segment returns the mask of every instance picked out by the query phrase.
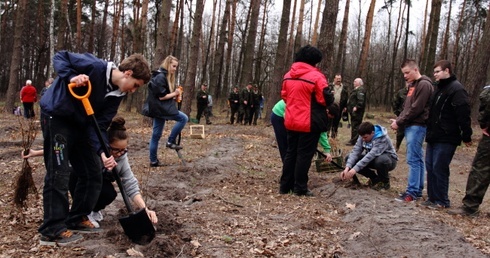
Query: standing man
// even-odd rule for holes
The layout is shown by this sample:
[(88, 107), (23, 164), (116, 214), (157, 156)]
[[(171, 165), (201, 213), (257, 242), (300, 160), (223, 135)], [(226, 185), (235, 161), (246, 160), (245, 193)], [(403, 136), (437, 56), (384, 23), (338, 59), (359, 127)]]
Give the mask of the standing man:
[(284, 75), (281, 93), (282, 98), (286, 104), (285, 119), (284, 124), (287, 130), (287, 151), (284, 160), (279, 193), (286, 194), (292, 191), (295, 195), (304, 196), (311, 196), (314, 194), (307, 188), (308, 180), (308, 172), (311, 165), (311, 161), (316, 151), (321, 132), (325, 132), (327, 128), (326, 124), (328, 121), (326, 107), (333, 103), (333, 96), (329, 90), (327, 80), (323, 74), (316, 66), (322, 59), (322, 52), (317, 48), (307, 45), (297, 52), (290, 70)]
[(471, 137), (472, 133), (470, 113), (471, 112), (468, 95), (462, 84), (458, 81), (452, 71), (452, 67), (450, 62), (446, 60), (439, 60), (434, 66), (434, 75), (436, 88), (432, 98), (427, 127), (426, 143), (427, 142), (425, 163), (427, 172), (427, 184), (428, 200), (422, 204), (428, 207), (435, 209), (441, 209), (450, 207), (450, 201), (448, 195), (450, 169), (449, 166), (458, 145), (463, 141), (467, 147), (472, 145)]
[(250, 109), (252, 110), (251, 115), (251, 119), (249, 120), (252, 120), (252, 115), (253, 117), (253, 125), (257, 125), (257, 119), (259, 118), (260, 108), (260, 104), (262, 100), (263, 97), (261, 92), (259, 90), (257, 85), (254, 85), (253, 88), (253, 107)]
[[(334, 78), (334, 85), (330, 87), (332, 88), (332, 92), (334, 95), (334, 103), (335, 103), (339, 106), (340, 110), (340, 114), (347, 111), (347, 105), (348, 97), (349, 97), (347, 89), (343, 87), (341, 74), (337, 73)], [(336, 138), (341, 117), (339, 114), (338, 116), (334, 116), (334, 119), (329, 119), (328, 127), (329, 127), (327, 132), (330, 131), (330, 137), (332, 138)]]
[[(406, 98), (406, 96), (408, 92), (408, 84), (406, 83), (405, 82), (405, 86), (396, 93), (394, 94), (392, 102), (392, 107), (393, 111), (396, 116), (399, 116), (403, 110), (403, 105)], [(399, 128), (396, 132), (396, 144), (395, 149), (397, 153), (404, 137), (404, 130), (403, 128)]]
[(409, 168), (407, 191), (395, 200), (402, 202), (411, 202), (422, 196), (422, 192), (424, 185), (424, 172), (425, 170), (423, 156), (423, 143), (426, 133), (426, 123), (429, 115), (430, 99), (433, 89), (431, 80), (426, 76), (421, 75), (416, 61), (412, 59), (407, 59), (401, 64), (401, 70), (405, 80), (409, 85), (408, 91), (403, 110), (399, 116), (395, 119), (391, 119), (391, 128), (396, 131), (401, 127), (405, 127), (405, 134), (407, 145), (406, 157)]
[(490, 166), (490, 134), (489, 130), (490, 122), (490, 85), (485, 86), (479, 97), (480, 103), (478, 121), (483, 134), (473, 161), (471, 170), (467, 180), (465, 196), (462, 201), (463, 205), (457, 208), (449, 210), (448, 213), (452, 215), (475, 216), (479, 215), (479, 209), (490, 183), (490, 170), (488, 169)]
[(206, 120), (206, 124), (211, 124), (210, 120), (209, 119), (209, 115), (207, 111), (208, 105), (208, 96), (209, 94), (207, 90), (207, 84), (202, 84), (200, 89), (197, 93), (196, 97), (197, 103), (197, 114), (196, 116), (197, 122), (199, 125), (201, 116), (204, 114)]
[(365, 109), (365, 89), (361, 86), (363, 86), (363, 82), (361, 78), (356, 78), (354, 81), (354, 88), (349, 97), (347, 105), (348, 111), (351, 118), (351, 138), (346, 145), (351, 146), (355, 145), (358, 137), (358, 132), (359, 126), (362, 122), (363, 117)]
[(241, 123), (243, 119), (243, 125), (251, 124), (251, 109), (253, 105), (253, 100), (252, 85), (250, 82), (240, 93), (240, 108), (238, 118), (238, 122)]
[(24, 117), (27, 118), (31, 118), (35, 116), (34, 109), (34, 103), (37, 102), (37, 92), (36, 87), (32, 86), (32, 82), (31, 80), (27, 80), (25, 86), (23, 86), (20, 92), (20, 101), (22, 102), (24, 109)]
[(232, 92), (229, 95), (228, 99), (231, 111), (230, 122), (230, 124), (234, 124), (235, 118), (235, 114), (238, 112), (240, 104), (240, 99), (238, 89), (238, 87), (234, 87)]

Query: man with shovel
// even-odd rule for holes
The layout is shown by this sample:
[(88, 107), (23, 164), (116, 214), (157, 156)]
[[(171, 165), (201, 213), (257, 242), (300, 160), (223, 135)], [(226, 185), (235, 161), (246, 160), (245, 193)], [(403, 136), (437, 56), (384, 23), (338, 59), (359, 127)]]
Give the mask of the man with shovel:
[(375, 190), (389, 189), (390, 187), (389, 171), (395, 169), (397, 163), (398, 157), (386, 129), (379, 125), (374, 125), (369, 122), (364, 122), (360, 124), (358, 131), (359, 136), (355, 145), (347, 158), (346, 166), (343, 172), (341, 172), (340, 177), (343, 181), (354, 177), (354, 183), (360, 184), (355, 174), (358, 173), (369, 178), (371, 187)]
[[(117, 164), (113, 156), (106, 157), (103, 150), (107, 145), (107, 134), (102, 135), (106, 139), (102, 144), (97, 137), (98, 130), (86, 111), (82, 102), (71, 95), (68, 89), (68, 83), (75, 83), (77, 87), (72, 90), (80, 94), (90, 95), (87, 100), (91, 105), (99, 126), (104, 133), (116, 113), (123, 96), (135, 90), (150, 80), (150, 71), (149, 64), (141, 54), (134, 54), (123, 60), (118, 67), (113, 63), (102, 60), (90, 54), (77, 54), (64, 51), (59, 51), (53, 58), (53, 65), (58, 76), (42, 98), (40, 104), (43, 115), (44, 158), (46, 170), (43, 193), (44, 219), (38, 231), (42, 234), (40, 240), (41, 245), (54, 245), (65, 246), (80, 240), (82, 236), (73, 232), (89, 233), (100, 231), (88, 220), (87, 216), (93, 209), (100, 193), (102, 181), (102, 173), (100, 173), (100, 159), (108, 170), (113, 169)], [(78, 178), (75, 188), (71, 208), (67, 192), (71, 172)]]

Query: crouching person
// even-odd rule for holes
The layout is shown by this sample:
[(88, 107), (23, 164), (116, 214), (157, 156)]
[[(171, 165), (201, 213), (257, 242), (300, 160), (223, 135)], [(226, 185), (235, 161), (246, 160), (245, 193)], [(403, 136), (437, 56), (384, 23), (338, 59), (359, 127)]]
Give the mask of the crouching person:
[(358, 132), (359, 136), (353, 149), (349, 154), (346, 160), (346, 166), (343, 172), (341, 172), (340, 176), (342, 180), (347, 180), (353, 178), (353, 184), (359, 184), (356, 174), (356, 172), (370, 179), (370, 185), (374, 190), (390, 189), (390, 183), (389, 172), (395, 169), (397, 163), (398, 157), (386, 129), (379, 125), (374, 125), (369, 122), (363, 122), (359, 127)]

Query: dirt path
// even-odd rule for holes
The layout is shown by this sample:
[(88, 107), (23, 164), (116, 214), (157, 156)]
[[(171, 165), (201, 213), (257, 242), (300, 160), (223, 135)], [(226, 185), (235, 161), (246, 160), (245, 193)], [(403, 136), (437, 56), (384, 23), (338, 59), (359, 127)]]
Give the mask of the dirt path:
[[(188, 126), (184, 132), (182, 144), (185, 148), (182, 152), (188, 164), (185, 168), (180, 166), (176, 152), (159, 148), (159, 159), (169, 166), (149, 169), (148, 164), (148, 142), (151, 128), (141, 127), (141, 116), (126, 114), (131, 137), (129, 157), (134, 171), (141, 183), (148, 206), (155, 210), (159, 217), (156, 239), (147, 246), (135, 246), (127, 240), (117, 220), (124, 212), (124, 205), (120, 197), (104, 211), (103, 234), (85, 236), (86, 240), (71, 248), (48, 248), (39, 246), (39, 237), (36, 231), (42, 220), (42, 201), (31, 198), (28, 209), (21, 214), (10, 205), (13, 175), (20, 167), (20, 139), (16, 136), (15, 117), (1, 117), (0, 140), (2, 147), (0, 159), (1, 200), (0, 216), (2, 229), (0, 257), (131, 257), (131, 252), (140, 252), (146, 257), (418, 257), (489, 257), (490, 249), (488, 196), (479, 219), (457, 217), (419, 207), (417, 203), (403, 204), (393, 201), (398, 192), (404, 189), (406, 182), (406, 168), (403, 151), (398, 168), (392, 172), (392, 190), (379, 192), (368, 189), (352, 190), (331, 182), (338, 174), (316, 173), (313, 165), (310, 174), (310, 187), (316, 196), (310, 198), (278, 194), (278, 179), (281, 172), (278, 151), (273, 145), (273, 129), (262, 123), (255, 127), (226, 125), (224, 118), (213, 120), (214, 124), (206, 127), (206, 139), (190, 139)], [(474, 154), (475, 146), (464, 151), (457, 150), (451, 178), (451, 197), (454, 205), (458, 205), (462, 197), (470, 162)], [(31, 160), (35, 170), (34, 179), (41, 194), (44, 170), (42, 160)], [(341, 128), (341, 135), (348, 135), (347, 128)]]

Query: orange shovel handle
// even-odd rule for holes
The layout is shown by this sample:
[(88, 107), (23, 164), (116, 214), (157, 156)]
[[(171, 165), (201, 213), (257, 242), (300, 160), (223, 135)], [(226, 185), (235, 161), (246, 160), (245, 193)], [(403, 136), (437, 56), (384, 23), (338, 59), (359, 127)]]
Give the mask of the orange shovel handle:
[(73, 90), (73, 88), (77, 87), (77, 84), (75, 83), (70, 83), (68, 84), (68, 88), (72, 96), (76, 98), (77, 99), (81, 100), (84, 107), (86, 111), (87, 115), (92, 115), (95, 113), (94, 112), (88, 98), (90, 96), (92, 88), (90, 81), (88, 81), (86, 86), (88, 87), (87, 90), (87, 91), (84, 96), (83, 94), (82, 96), (76, 94)]

